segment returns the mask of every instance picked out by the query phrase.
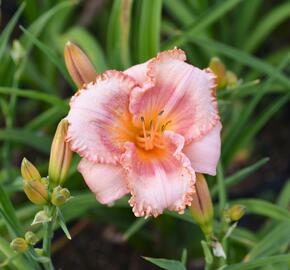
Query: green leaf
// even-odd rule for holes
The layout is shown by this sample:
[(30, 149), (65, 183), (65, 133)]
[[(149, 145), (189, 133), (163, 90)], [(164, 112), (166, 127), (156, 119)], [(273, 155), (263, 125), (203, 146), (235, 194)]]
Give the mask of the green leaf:
[[(58, 4), (54, 6), (49, 10), (47, 11), (36, 20), (28, 27), (28, 31), (34, 35), (34, 37), (38, 37), (38, 36), (43, 30), (46, 25), (47, 25), (48, 21), (58, 13), (62, 11), (67, 8), (70, 8), (78, 2), (74, 1), (63, 1)], [(28, 37), (24, 35), (20, 38), (20, 43), (27, 49), (31, 49), (32, 44)]]
[(13, 205), (6, 191), (0, 183), (0, 213), (6, 224), (9, 230), (12, 235), (12, 237), (16, 237), (22, 235), (23, 232), (18, 219), (17, 219), (15, 210)]
[(250, 88), (252, 89), (251, 91), (254, 95), (256, 92), (256, 87), (260, 82), (261, 81), (257, 79), (252, 81), (243, 83), (244, 84), (239, 85), (234, 88), (228, 88), (223, 90), (219, 90), (217, 91), (217, 95), (218, 99), (223, 98), (229, 96), (232, 100), (232, 98), (243, 94), (245, 90)]
[[(10, 212), (9, 214), (4, 210), (1, 207), (0, 209), (0, 216), (4, 221), (9, 231), (11, 238), (14, 238), (20, 235), (22, 235), (22, 229), (16, 224), (15, 224), (10, 216)], [(4, 206), (2, 205), (1, 205), (2, 207)]]
[(229, 237), (232, 240), (244, 245), (245, 246), (249, 248), (251, 248), (256, 244), (258, 240), (255, 234), (248, 230), (244, 228), (238, 227), (236, 227)]
[[(232, 175), (225, 178), (224, 182), (226, 187), (229, 187), (235, 184), (240, 182), (263, 166), (264, 165), (270, 160), (267, 157), (260, 160), (253, 164), (242, 169), (236, 173)], [(218, 185), (216, 184), (211, 188), (211, 192), (212, 196), (215, 196), (218, 192)]]
[(207, 241), (206, 243), (203, 239), (201, 242), (201, 245), (203, 249), (205, 259), (206, 263), (211, 265), (213, 262), (213, 256), (209, 247), (207, 243)]
[(222, 167), (221, 163), (219, 163), (217, 169), (217, 182), (219, 198), (219, 211), (222, 216), (222, 214), (223, 212), (226, 204), (227, 198), (225, 182), (223, 171), (223, 167)]
[(267, 92), (272, 83), (277, 77), (280, 72), (288, 63), (290, 59), (290, 52), (276, 70), (270, 75), (265, 84), (257, 93), (249, 103), (247, 106), (245, 106), (240, 115), (234, 124), (233, 124), (224, 138), (224, 144), (222, 156), (225, 164), (229, 164), (228, 163), (242, 144), (253, 137), (258, 130), (262, 127), (271, 116), (288, 100), (290, 96), (290, 92), (288, 92), (287, 97), (283, 97), (282, 102), (280, 100), (277, 106), (277, 104), (270, 105), (270, 109), (260, 118), (258, 123), (254, 123), (255, 125), (251, 131), (246, 131), (246, 136), (245, 134), (246, 126), (256, 107), (262, 98)]
[(123, 234), (123, 239), (126, 241), (130, 238), (144, 226), (147, 222), (151, 220), (150, 218), (137, 218), (128, 228)]
[(53, 63), (69, 84), (73, 87), (75, 87), (75, 86), (67, 72), (64, 62), (60, 60), (63, 57), (59, 57), (55, 52), (42, 42), (36, 38), (33, 34), (21, 26), (20, 27), (20, 28), (32, 43), (36, 45), (47, 57), (47, 59)]
[(185, 266), (180, 262), (178, 261), (159, 258), (142, 257), (146, 260), (152, 263), (153, 264), (158, 266), (163, 269), (170, 270), (186, 270)]
[(272, 219), (280, 220), (282, 221), (286, 220), (290, 221), (290, 212), (286, 210), (286, 209), (279, 206), (263, 200), (259, 199), (241, 199), (239, 200), (232, 201), (229, 203), (233, 205), (236, 204), (240, 204), (246, 207), (246, 209), (247, 213), (251, 213), (260, 215), (268, 217)]
[(26, 2), (22, 3), (8, 23), (5, 28), (2, 32), (0, 36), (0, 61), (2, 58), (9, 40), (9, 38), (22, 12), (26, 4), (24, 3)]
[(112, 11), (110, 17), (108, 29), (107, 50), (107, 55), (109, 56), (111, 64), (114, 68), (120, 69), (124, 69), (130, 66), (131, 61), (130, 58), (129, 37), (131, 22), (131, 11), (133, 0), (117, 0), (113, 2), (113, 6)]
[(50, 104), (59, 106), (65, 110), (66, 109), (68, 109), (68, 104), (64, 101), (54, 95), (52, 95), (33, 90), (27, 89), (22, 89), (11, 87), (0, 87), (0, 94), (3, 94), (14, 95), (29, 98), (43, 101)]
[(50, 126), (57, 123), (59, 120), (60, 119), (66, 115), (68, 111), (68, 107), (66, 110), (64, 107), (56, 106), (55, 106), (41, 113), (35, 118), (26, 124), (25, 129), (29, 131), (36, 131), (41, 129), (45, 127), (46, 126)]
[(219, 1), (216, 5), (212, 7), (196, 19), (193, 24), (186, 29), (180, 36), (172, 38), (171, 40), (166, 43), (163, 47), (164, 51), (166, 49), (171, 49), (175, 46), (181, 46), (187, 41), (189, 37), (192, 37), (199, 33), (217, 21), (236, 6), (242, 0), (226, 0), (222, 1)]
[(0, 129), (0, 140), (13, 141), (19, 143), (25, 144), (35, 148), (40, 151), (45, 153), (48, 154), (50, 150), (51, 139), (48, 137), (44, 135), (38, 134), (36, 134), (32, 132), (23, 130), (24, 129)]
[(184, 248), (182, 252), (181, 258), (181, 262), (185, 267), (186, 265), (187, 260), (188, 256), (188, 253), (186, 248)]
[(151, 58), (156, 56), (157, 52), (159, 52), (160, 38), (160, 26), (161, 16), (162, 0), (139, 0), (140, 8), (140, 16), (138, 16), (137, 21), (136, 27), (138, 27), (137, 32), (137, 36), (135, 37), (137, 42), (137, 46), (138, 60), (139, 63), (144, 62)]
[(275, 264), (285, 262), (289, 262), (290, 260), (290, 254), (285, 254), (287, 255), (281, 255), (273, 256), (266, 258), (258, 259), (252, 262), (245, 263), (245, 262), (229, 265), (231, 266), (227, 266), (222, 270), (241, 270), (256, 269), (259, 267), (263, 267), (271, 264)]
[(248, 31), (250, 31), (253, 23), (255, 23), (255, 21), (257, 17), (257, 12), (262, 4), (262, 0), (253, 0), (249, 1), (243, 1), (240, 8), (236, 10), (235, 23), (234, 30), (235, 28), (235, 43), (237, 47), (241, 47), (247, 40)]
[[(44, 29), (47, 24), (55, 15), (64, 10), (71, 7), (76, 4), (76, 1), (72, 0), (73, 1), (63, 1), (47, 11), (36, 20), (28, 27), (28, 31), (36, 38), (39, 36)], [(22, 59), (21, 65), (20, 66), (17, 71), (17, 73), (13, 76), (19, 80), (26, 68), (28, 60), (29, 53), (33, 45), (32, 41), (27, 35), (23, 34), (19, 39), (20, 43), (26, 51), (26, 57)], [(56, 90), (54, 89), (48, 89), (51, 90)]]
[(62, 213), (60, 209), (58, 209), (57, 214), (57, 218), (58, 218), (57, 220), (60, 226), (68, 239), (71, 240), (72, 238), (66, 225), (65, 220)]
[(249, 127), (245, 129), (245, 131), (241, 134), (239, 142), (236, 147), (236, 148), (240, 148), (250, 142), (254, 137), (268, 122), (274, 115), (280, 111), (282, 107), (289, 103), (290, 97), (290, 93), (287, 94), (278, 98), (270, 103), (260, 114), (257, 118), (253, 120)]
[(290, 179), (288, 179), (282, 189), (280, 194), (279, 195), (277, 202), (278, 205), (282, 207), (287, 208), (289, 206), (290, 198)]
[(221, 43), (207, 38), (201, 38), (193, 37), (189, 39), (194, 43), (201, 47), (205, 47), (216, 50), (219, 53), (228, 57), (245, 65), (255, 69), (261, 72), (266, 74), (271, 77), (275, 74), (275, 79), (285, 86), (289, 92), (290, 83), (290, 79), (286, 76), (280, 72), (277, 72), (277, 68), (276, 68), (269, 64), (245, 52), (230, 46)]
[(175, 0), (165, 0), (163, 3), (165, 8), (181, 25), (186, 26), (194, 21), (195, 17), (194, 13), (190, 8), (185, 1)]
[(250, 251), (247, 255), (246, 258), (247, 261), (251, 261), (257, 258), (262, 257), (267, 257), (267, 256), (275, 254), (276, 252), (283, 251), (283, 246), (285, 250), (285, 248), (290, 242), (290, 235), (289, 231), (290, 225), (290, 221), (287, 220), (277, 225), (270, 231), (259, 241), (256, 244)]
[(264, 19), (263, 18), (260, 22), (256, 27), (256, 28), (251, 31), (249, 36), (247, 37), (245, 47), (244, 47), (246, 51), (250, 52), (255, 51), (258, 47), (264, 40), (270, 36), (270, 34), (275, 28), (277, 26), (285, 20), (289, 18), (290, 16), (290, 4), (288, 1), (271, 10)]

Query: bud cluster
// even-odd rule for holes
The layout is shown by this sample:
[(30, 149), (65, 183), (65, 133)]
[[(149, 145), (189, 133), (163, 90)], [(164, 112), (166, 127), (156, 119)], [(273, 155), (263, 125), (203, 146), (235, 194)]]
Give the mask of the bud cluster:
[(24, 238), (20, 237), (18, 237), (12, 240), (10, 244), (10, 246), (14, 251), (19, 253), (23, 253), (28, 249), (29, 245), (33, 246), (34, 245), (40, 240), (38, 238), (33, 232), (29, 231), (25, 234)]
[[(72, 153), (66, 140), (66, 136), (68, 127), (68, 123), (66, 119), (62, 119), (58, 125), (52, 144), (50, 156), (49, 167), (49, 178), (42, 178), (38, 170), (31, 162), (24, 158), (21, 164), (21, 172), (23, 179), (23, 188), (26, 195), (31, 202), (38, 205), (45, 205), (51, 203), (55, 205), (59, 205), (67, 201), (70, 196), (68, 189), (62, 189), (59, 185), (64, 183), (67, 177), (71, 162), (72, 157)], [(50, 195), (50, 188), (54, 187), (58, 186), (56, 190), (54, 190)]]

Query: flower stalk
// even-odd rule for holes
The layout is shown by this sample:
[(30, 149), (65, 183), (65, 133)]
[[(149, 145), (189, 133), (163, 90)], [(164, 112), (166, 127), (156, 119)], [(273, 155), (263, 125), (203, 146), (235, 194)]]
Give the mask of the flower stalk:
[(51, 221), (49, 222), (44, 223), (44, 227), (43, 244), (43, 255), (50, 259), (49, 260), (46, 264), (45, 262), (45, 266), (47, 270), (53, 270), (54, 268), (51, 259), (51, 244), (53, 236), (53, 228), (56, 218), (56, 208), (54, 205), (50, 205), (46, 207), (45, 212), (46, 210), (47, 215), (51, 217)]

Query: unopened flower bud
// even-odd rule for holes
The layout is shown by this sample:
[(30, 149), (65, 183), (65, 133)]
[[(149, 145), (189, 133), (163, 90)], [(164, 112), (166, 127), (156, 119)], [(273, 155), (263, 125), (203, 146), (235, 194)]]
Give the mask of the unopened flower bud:
[(65, 203), (69, 200), (70, 196), (70, 193), (68, 189), (66, 188), (62, 188), (59, 186), (55, 188), (54, 189), (51, 198), (51, 203), (57, 206), (61, 205)]
[(28, 245), (25, 239), (24, 238), (18, 237), (11, 241), (10, 246), (13, 250), (19, 253), (23, 253), (24, 252), (28, 249)]
[(31, 202), (38, 205), (43, 205), (47, 203), (48, 201), (48, 193), (46, 185), (41, 182), (42, 181), (32, 180), (27, 180), (29, 181), (24, 181), (24, 188), (23, 188), (26, 195)]
[(237, 85), (238, 80), (237, 76), (234, 72), (230, 71), (227, 71), (226, 74), (226, 78), (227, 84), (229, 87), (233, 87)]
[(219, 58), (215, 57), (213, 57), (210, 61), (209, 67), (217, 77), (217, 80), (218, 88), (222, 88), (226, 86), (227, 82), (226, 74), (226, 70), (225, 66)]
[(41, 179), (41, 175), (40, 174), (36, 167), (29, 161), (25, 158), (23, 158), (21, 165), (21, 173), (24, 180), (35, 180), (39, 181)]
[(67, 131), (68, 127), (68, 122), (65, 118), (59, 122), (52, 144), (50, 153), (49, 170), (49, 181), (56, 185), (61, 184), (66, 180), (68, 172), (70, 167), (72, 156), (72, 152), (70, 149), (69, 144), (66, 140)]
[(26, 52), (25, 50), (19, 41), (20, 40), (14, 40), (13, 43), (11, 51), (11, 56), (13, 60), (16, 65), (19, 65), (20, 61), (25, 57)]
[(197, 173), (196, 176), (196, 181), (195, 185), (196, 191), (193, 197), (192, 203), (189, 209), (191, 213), (193, 218), (200, 226), (204, 233), (207, 237), (212, 235), (213, 231), (213, 223), (212, 225), (213, 217), (213, 209), (211, 197), (209, 191), (206, 180), (202, 174)]
[(35, 245), (39, 240), (39, 239), (33, 232), (29, 231), (27, 233), (26, 231), (25, 238), (26, 242), (31, 245)]
[(95, 69), (89, 59), (83, 51), (77, 46), (69, 41), (68, 41), (65, 46), (64, 53), (64, 57), (67, 69), (68, 69), (69, 73), (74, 81), (78, 87), (81, 87), (84, 83), (88, 83), (92, 81), (96, 78), (96, 73)]
[(244, 216), (245, 212), (245, 207), (242, 205), (235, 205), (233, 206), (224, 212), (224, 216), (227, 222), (234, 222), (239, 220)]

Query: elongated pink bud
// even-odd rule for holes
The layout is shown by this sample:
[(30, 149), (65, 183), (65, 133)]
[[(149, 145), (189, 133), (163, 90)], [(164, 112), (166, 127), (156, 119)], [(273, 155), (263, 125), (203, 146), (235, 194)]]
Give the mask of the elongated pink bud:
[(212, 225), (213, 217), (213, 209), (212, 202), (207, 183), (203, 175), (204, 174), (197, 173), (196, 176), (196, 185), (195, 183), (196, 192), (193, 196), (191, 207), (189, 208), (194, 220), (198, 223), (206, 236), (210, 236), (213, 232), (213, 223)]
[(49, 181), (53, 183), (56, 186), (63, 183), (66, 179), (70, 166), (72, 157), (72, 153), (70, 149), (69, 145), (66, 141), (66, 138), (68, 126), (68, 122), (65, 118), (59, 122), (52, 144), (50, 156), (49, 167)]
[(68, 41), (65, 46), (64, 53), (64, 57), (67, 69), (73, 80), (79, 88), (80, 87), (85, 83), (88, 83), (92, 81), (96, 78), (97, 73), (96, 73), (95, 69), (89, 59), (83, 51), (77, 46), (69, 41)]

